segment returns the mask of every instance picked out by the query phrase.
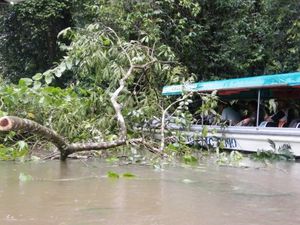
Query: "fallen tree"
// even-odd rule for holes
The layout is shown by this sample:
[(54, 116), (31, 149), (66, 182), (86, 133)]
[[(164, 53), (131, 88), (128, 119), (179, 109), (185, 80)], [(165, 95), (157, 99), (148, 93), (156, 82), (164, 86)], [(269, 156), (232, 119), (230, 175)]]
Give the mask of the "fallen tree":
[[(59, 78), (65, 71), (73, 69), (77, 71), (77, 75), (82, 73), (82, 77), (78, 75), (77, 80), (84, 79), (86, 75), (87, 71), (98, 69), (95, 78), (88, 76), (96, 82), (92, 86), (103, 85), (103, 94), (112, 107), (113, 110), (109, 116), (116, 119), (115, 127), (112, 129), (113, 133), (118, 133), (113, 140), (105, 141), (106, 137), (102, 137), (99, 141), (90, 141), (85, 139), (84, 143), (80, 142), (70, 143), (71, 139), (59, 134), (53, 129), (41, 125), (43, 121), (39, 121), (40, 123), (14, 116), (7, 116), (0, 118), (0, 131), (22, 131), (41, 136), (55, 145), (60, 152), (61, 160), (65, 160), (70, 154), (82, 151), (97, 150), (112, 148), (125, 145), (140, 145), (144, 146), (151, 151), (163, 156), (164, 143), (161, 143), (160, 147), (155, 147), (146, 140), (142, 134), (133, 135), (138, 138), (132, 138), (128, 135), (129, 123), (122, 114), (122, 110), (126, 107), (126, 96), (130, 95), (129, 90), (133, 91), (134, 98), (136, 98), (135, 105), (131, 110), (127, 109), (127, 119), (130, 117), (128, 111), (132, 111), (140, 109), (139, 105), (145, 97), (138, 99), (136, 92), (139, 92), (146, 96), (145, 87), (153, 89), (150, 82), (156, 79), (148, 74), (157, 67), (158, 73), (161, 77), (163, 73), (169, 74), (170, 65), (163, 68), (164, 65), (169, 65), (173, 63), (172, 61), (163, 61), (155, 57), (154, 45), (152, 49), (135, 41), (129, 43), (121, 40), (114, 31), (109, 28), (102, 29), (96, 24), (88, 27), (82, 34), (80, 33), (71, 46), (67, 56), (63, 60), (57, 67), (39, 75), (36, 79), (30, 80), (35, 91), (41, 87), (41, 82), (44, 78), (47, 87), (55, 77)], [(90, 56), (86, 54), (78, 56), (78, 47), (83, 51), (79, 52), (90, 52)], [(85, 46), (81, 46), (81, 42), (88, 39), (95, 40), (87, 43)], [(112, 73), (108, 76), (104, 76), (105, 72), (112, 70)], [(99, 62), (104, 62), (103, 68), (98, 66)], [(134, 122), (131, 122), (131, 131), (134, 127)], [(155, 104), (161, 101), (156, 100), (151, 102)], [(165, 122), (163, 118), (162, 124), (165, 126)], [(163, 135), (162, 142), (166, 141)], [(94, 59), (96, 53), (98, 58)], [(155, 93), (157, 99), (159, 94)], [(156, 105), (152, 105), (153, 110)], [(161, 132), (164, 133), (164, 127)], [(71, 32), (67, 30), (63, 32)]]
[(41, 136), (55, 145), (59, 150), (61, 155), (60, 159), (65, 160), (70, 154), (82, 151), (96, 150), (100, 150), (112, 148), (117, 147), (122, 145), (133, 144), (133, 145), (138, 144), (146, 146), (151, 152), (162, 155), (163, 156), (162, 152), (152, 146), (146, 144), (146, 142), (142, 139), (132, 139), (128, 140), (124, 138), (113, 141), (106, 142), (92, 143), (86, 142), (88, 143), (70, 143), (63, 137), (58, 134), (54, 131), (31, 120), (21, 118), (13, 116), (6, 116), (1, 118), (0, 119), (0, 131), (20, 131), (29, 132)]
[(112, 93), (110, 98), (113, 108), (114, 108), (119, 126), (119, 134), (118, 139), (113, 141), (103, 142), (72, 143), (68, 143), (66, 139), (54, 131), (31, 120), (27, 119), (23, 119), (18, 117), (12, 116), (7, 116), (0, 118), (0, 131), (24, 131), (44, 137), (47, 140), (51, 142), (57, 147), (60, 152), (61, 160), (65, 160), (70, 154), (82, 151), (95, 150), (99, 150), (117, 147), (122, 145), (133, 144), (141, 144), (145, 145), (153, 152), (157, 153), (162, 154), (162, 151), (160, 151), (154, 147), (147, 145), (145, 141), (141, 138), (128, 140), (127, 135), (127, 129), (125, 121), (123, 116), (121, 112), (121, 107), (117, 100), (120, 93), (124, 88), (127, 80), (132, 74), (135, 69), (145, 69), (149, 66), (156, 62), (154, 60), (142, 65), (134, 65), (128, 55), (128, 60), (130, 64), (130, 67), (119, 82), (119, 86), (114, 93)]
[(65, 138), (61, 136), (54, 131), (39, 124), (31, 120), (21, 118), (12, 116), (7, 116), (0, 118), (0, 131), (24, 131), (41, 136), (47, 140), (51, 142), (57, 147), (61, 154), (61, 160), (66, 160), (67, 156), (73, 153), (81, 151), (106, 149), (126, 144), (126, 139), (108, 142), (96, 143), (75, 143), (69, 144)]

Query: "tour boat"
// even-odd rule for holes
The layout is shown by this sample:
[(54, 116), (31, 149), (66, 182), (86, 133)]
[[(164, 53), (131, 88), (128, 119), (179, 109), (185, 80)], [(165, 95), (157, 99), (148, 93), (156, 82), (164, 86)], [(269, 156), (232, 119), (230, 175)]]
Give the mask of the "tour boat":
[[(224, 149), (252, 152), (263, 151), (274, 151), (274, 145), (269, 143), (275, 143), (277, 150), (281, 148), (290, 147), (290, 150), (295, 157), (300, 157), (300, 119), (298, 123), (294, 123), (293, 127), (280, 127), (270, 126), (266, 123), (260, 124), (256, 123), (256, 126), (230, 126), (206, 125), (191, 125), (188, 129), (174, 123), (168, 123), (167, 129), (175, 132), (180, 131), (186, 139), (187, 143), (209, 146), (216, 146), (222, 139), (222, 143)], [(291, 73), (287, 73), (271, 75), (256, 76), (230, 79), (177, 85), (165, 86), (162, 92), (163, 96), (169, 96), (180, 95), (191, 92), (208, 93), (216, 91), (220, 99), (229, 99), (251, 100), (255, 99), (257, 102), (257, 113), (259, 110), (262, 100), (275, 99), (283, 99), (286, 101), (296, 101), (300, 100), (300, 72), (295, 72)], [(208, 133), (204, 138), (201, 134), (204, 126)], [(256, 117), (258, 122), (259, 115)]]

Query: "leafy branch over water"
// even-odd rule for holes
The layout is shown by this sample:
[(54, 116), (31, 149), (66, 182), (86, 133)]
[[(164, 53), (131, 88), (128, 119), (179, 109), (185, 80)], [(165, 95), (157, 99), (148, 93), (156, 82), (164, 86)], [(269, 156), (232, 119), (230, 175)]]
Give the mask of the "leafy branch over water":
[(259, 150), (251, 156), (254, 160), (260, 160), (262, 161), (269, 160), (273, 161), (280, 160), (294, 161), (296, 159), (291, 151), (291, 146), (288, 144), (284, 144), (280, 146), (277, 147), (275, 142), (269, 139), (268, 138), (269, 145), (270, 143), (271, 150)]

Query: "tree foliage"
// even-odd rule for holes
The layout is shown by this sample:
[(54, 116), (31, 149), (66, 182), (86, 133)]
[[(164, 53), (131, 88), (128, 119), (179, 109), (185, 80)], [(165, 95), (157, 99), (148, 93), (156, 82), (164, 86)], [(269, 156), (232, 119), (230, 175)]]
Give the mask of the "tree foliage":
[(122, 111), (131, 136), (138, 135), (134, 128), (141, 124), (145, 124), (151, 117), (158, 116), (169, 103), (169, 99), (163, 99), (160, 94), (161, 88), (165, 85), (194, 79), (198, 81), (203, 80), (294, 71), (299, 69), (300, 55), (300, 22), (299, 18), (300, 4), (295, 0), (119, 0), (28, 0), (14, 6), (1, 21), (0, 54), (0, 73), (15, 82), (22, 78), (17, 84), (2, 84), (0, 88), (0, 113), (4, 115), (9, 114), (32, 119), (54, 129), (72, 141), (82, 141), (93, 137), (98, 140), (113, 140), (119, 125), (116, 120), (114, 108), (111, 104), (110, 97), (118, 88), (122, 79), (130, 68), (134, 68), (117, 99), (122, 105)]
[(165, 42), (169, 44), (184, 64), (187, 65), (190, 71), (197, 74), (198, 80), (205, 79), (210, 79), (214, 77), (230, 77), (264, 74), (269, 73), (293, 71), (299, 69), (299, 54), (295, 51), (299, 43), (299, 39), (294, 36), (293, 41), (290, 37), (289, 32), (290, 29), (295, 29), (295, 24), (299, 20), (296, 14), (299, 12), (299, 2), (292, 0), (285, 1), (279, 0), (272, 1), (268, 0), (247, 0), (245, 1), (235, 0), (226, 1), (222, 0), (175, 1), (165, 0), (161, 2), (163, 20), (161, 27), (165, 34), (164, 38)]
[(2, 36), (1, 47), (3, 72), (10, 77), (21, 77), (25, 75), (31, 76), (35, 73), (44, 71), (58, 61), (60, 54), (55, 44), (56, 36), (60, 30), (71, 25), (71, 16), (74, 26), (82, 28), (92, 23), (97, 23), (113, 29), (127, 41), (134, 40), (150, 46), (163, 44), (172, 50), (179, 61), (188, 68), (190, 74), (196, 74), (198, 80), (216, 79), (226, 77), (231, 77), (293, 71), (297, 70), (299, 66), (299, 2), (295, 0), (284, 1), (280, 0), (232, 0), (228, 1), (220, 0), (147, 0), (117, 0), (82, 0), (46, 1), (28, 0), (13, 7), (2, 22)]
[(299, 29), (299, 2), (295, 0), (284, 1), (280, 0), (232, 0), (228, 1), (220, 0), (184, 0), (120, 1), (116, 4), (112, 1), (87, 0), (85, 11), (90, 22), (97, 22), (111, 27), (128, 40), (138, 40), (146, 44), (161, 43), (171, 48), (181, 63), (188, 68), (190, 74), (196, 74), (198, 80), (216, 79), (230, 77), (235, 77), (294, 71), (299, 69), (299, 56), (298, 52), (299, 40), (297, 33)]
[(59, 59), (62, 55), (58, 48), (56, 41), (58, 32), (67, 27), (71, 26), (70, 0), (27, 0), (13, 6), (14, 7), (9, 7), (9, 11), (1, 22), (0, 27), (0, 56), (2, 71), (6, 77), (15, 82), (22, 77), (30, 77), (38, 72), (42, 72), (51, 67), (55, 61)]

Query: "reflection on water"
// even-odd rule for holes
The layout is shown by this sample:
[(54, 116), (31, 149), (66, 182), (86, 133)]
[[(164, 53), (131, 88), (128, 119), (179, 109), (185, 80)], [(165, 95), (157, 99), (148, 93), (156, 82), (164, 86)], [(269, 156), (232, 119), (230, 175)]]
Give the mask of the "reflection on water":
[[(300, 224), (300, 163), (270, 165), (272, 166), (257, 169), (254, 165), (247, 168), (241, 168), (219, 167), (215, 165), (203, 164), (197, 168), (169, 167), (161, 171), (155, 170), (151, 167), (141, 166), (126, 166), (116, 167), (97, 161), (88, 161), (84, 164), (80, 161), (70, 161), (63, 163), (56, 161), (42, 163), (33, 163), (19, 164), (8, 162), (0, 162), (0, 224), (18, 224), (39, 225), (43, 224), (80, 225), (104, 224), (123, 225), (163, 224), (182, 225), (202, 224), (207, 225), (291, 225)], [(130, 172), (137, 176), (133, 179), (110, 179), (105, 177), (108, 171), (123, 173)], [(26, 182), (19, 181), (19, 173), (30, 174), (34, 179)]]

